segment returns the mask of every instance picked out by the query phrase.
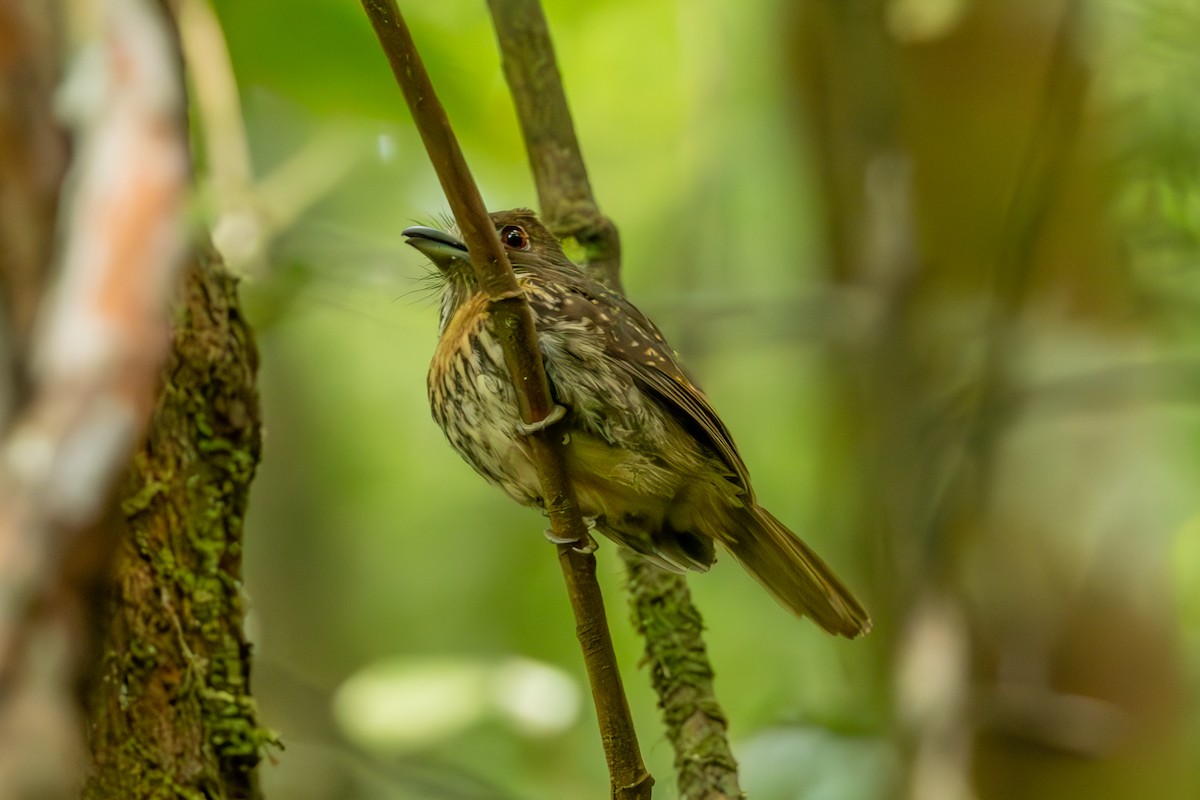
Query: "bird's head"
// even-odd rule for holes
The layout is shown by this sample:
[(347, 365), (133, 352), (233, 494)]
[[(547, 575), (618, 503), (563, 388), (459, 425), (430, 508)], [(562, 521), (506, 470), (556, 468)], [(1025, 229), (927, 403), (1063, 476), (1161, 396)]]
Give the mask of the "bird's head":
[[(575, 281), (583, 279), (582, 271), (565, 255), (557, 239), (530, 209), (520, 208), (495, 212), (490, 215), (500, 241), (518, 277), (526, 273), (559, 280)], [(407, 243), (428, 257), (437, 269), (443, 284), (441, 323), (443, 330), (456, 309), (480, 290), (467, 248), (453, 225), (449, 231), (423, 226), (413, 226), (402, 231)]]
[[(500, 240), (514, 268), (536, 269), (544, 265), (561, 267), (570, 263), (557, 240), (530, 209), (513, 209), (495, 212), (490, 215)], [(426, 255), (451, 283), (461, 281), (472, 287), (476, 284), (467, 247), (456, 230), (446, 231), (424, 226), (412, 226), (403, 231), (407, 243)]]

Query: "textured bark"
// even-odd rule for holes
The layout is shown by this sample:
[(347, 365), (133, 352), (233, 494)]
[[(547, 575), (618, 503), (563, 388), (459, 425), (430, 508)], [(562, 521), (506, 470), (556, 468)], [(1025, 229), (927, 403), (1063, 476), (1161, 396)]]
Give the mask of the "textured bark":
[(546, 18), (539, 0), (488, 0), (502, 56), (504, 72), (514, 101), (538, 195), (542, 219), (557, 237), (579, 243), (586, 257), (582, 266), (591, 276), (618, 292), (623, 293), (620, 277), (620, 242), (616, 225), (601, 212), (595, 201), (563, 87)]
[[(582, 245), (585, 271), (614, 291), (624, 293), (620, 280), (621, 250), (616, 225), (598, 209), (592, 190), (567, 103), (547, 22), (538, 0), (489, 0), (506, 76), (516, 108), (538, 194), (542, 218), (571, 251), (571, 241)], [(645, 659), (675, 753), (679, 796), (686, 799), (709, 798), (713, 800), (741, 797), (736, 765), (726, 737), (726, 722), (714, 692), (699, 611), (692, 604), (685, 577), (658, 570), (628, 550), (620, 548), (628, 571), (629, 602), (635, 626), (645, 639)]]
[(543, 426), (527, 437), (552, 530), (559, 542), (558, 553), (592, 694), (611, 783), (610, 796), (615, 800), (648, 800), (655, 780), (645, 769), (619, 671), (596, 576), (595, 556), (576, 547), (591, 540), (578, 507), (566, 467), (563, 437), (551, 420), (555, 407), (541, 358), (531, 310), (520, 288), (448, 120), (395, 0), (361, 0), (400, 87), (471, 256), (478, 287), (488, 299), (493, 331), (501, 345), (523, 422)]
[(172, 797), (238, 799), (259, 797), (254, 771), (264, 745), (275, 741), (272, 733), (260, 726), (249, 690), (249, 647), (243, 631), (244, 599), (241, 590), (242, 529), (248, 489), (260, 456), (260, 421), (255, 379), (257, 357), (251, 334), (238, 312), (235, 280), (206, 252), (188, 266), (184, 296), (176, 315), (173, 346), (147, 440), (134, 456), (131, 470), (121, 489), (121, 509), (130, 529), (118, 557), (115, 585), (106, 613), (109, 625), (99, 670), (87, 699), (93, 770), (83, 796), (90, 799)]
[(661, 570), (630, 551), (623, 551), (629, 576), (630, 601), (634, 624), (645, 641), (645, 659), (663, 716), (667, 734), (674, 750), (679, 796), (683, 800), (733, 800), (744, 797), (738, 783), (738, 769), (726, 736), (727, 721), (714, 693), (713, 674), (702, 636), (703, 622), (700, 613), (693, 604), (684, 577)]

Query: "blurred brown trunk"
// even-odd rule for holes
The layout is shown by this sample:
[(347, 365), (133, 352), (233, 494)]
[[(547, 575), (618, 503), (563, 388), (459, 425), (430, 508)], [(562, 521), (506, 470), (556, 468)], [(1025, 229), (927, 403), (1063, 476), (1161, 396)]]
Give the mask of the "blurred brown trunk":
[(1194, 797), (1181, 736), (1183, 699), (1166, 561), (1167, 455), (1159, 440), (1161, 422), (1135, 385), (1119, 382), (1103, 397), (1060, 397), (1057, 387), (1072, 376), (1136, 361), (1149, 349), (1149, 321), (1138, 317), (1107, 212), (1111, 192), (1104, 161), (1104, 117), (1087, 106), (1090, 77), (1085, 56), (1083, 4), (994, 1), (966, 4), (806, 2), (792, 17), (790, 51), (796, 53), (797, 103), (813, 128), (824, 185), (833, 277), (856, 315), (833, 358), (836, 416), (830, 424), (828, 498), (851, 498), (829, 515), (874, 546), (876, 596), (866, 598), (875, 615), (881, 687), (892, 693), (896, 732), (906, 765), (899, 796), (931, 800), (980, 798)]
[[(7, 797), (78, 797), (82, 768), (87, 770), (85, 798), (209, 797), (226, 799), (258, 797), (254, 769), (271, 734), (259, 726), (249, 691), (249, 648), (242, 630), (245, 609), (241, 592), (241, 538), (247, 491), (259, 457), (260, 431), (253, 342), (238, 311), (235, 282), (206, 251), (190, 263), (175, 320), (172, 354), (161, 376), (159, 397), (149, 431), (104, 519), (65, 539), (67, 552), (52, 547), (51, 585), (37, 585), (0, 692), (0, 795)], [(35, 324), (44, 315), (62, 228), (60, 208), (70, 148), (54, 110), (71, 8), (55, 3), (0, 0), (0, 289), (0, 433), (28, 400)], [(91, 751), (90, 767), (79, 757), (85, 734)], [(113, 208), (114, 218), (126, 219), (137, 210)], [(122, 413), (110, 413), (114, 426), (130, 424)], [(129, 293), (131, 286), (109, 284), (109, 291)]]
[[(113, 591), (102, 612), (106, 625), (98, 666), (85, 701), (93, 766), (83, 796), (89, 800), (160, 797), (167, 786), (176, 797), (194, 795), (228, 800), (254, 800), (260, 797), (256, 769), (264, 748), (275, 740), (272, 732), (260, 726), (250, 690), (250, 649), (243, 628), (246, 609), (242, 592), (242, 536), (248, 493), (261, 454), (261, 422), (256, 384), (257, 354), (251, 330), (240, 314), (236, 281), (213, 250), (203, 245), (192, 253), (174, 318), (173, 341), (145, 443), (133, 455), (130, 471), (119, 491), (120, 511), (127, 527), (117, 555)], [(176, 3), (159, 0), (166, 15), (175, 17)], [(172, 29), (178, 59), (178, 30)]]
[(148, 439), (135, 456), (122, 492), (121, 509), (129, 526), (118, 556), (114, 594), (104, 606), (103, 619), (108, 620), (99, 670), (87, 700), (93, 770), (84, 798), (158, 798), (168, 785), (177, 796), (192, 795), (226, 799), (259, 797), (254, 769), (273, 734), (260, 726), (249, 690), (250, 650), (242, 628), (245, 610), (241, 587), (242, 529), (248, 490), (260, 453), (259, 407), (255, 385), (256, 353), (249, 330), (237, 309), (236, 282), (209, 253), (202, 253), (187, 269), (184, 301), (177, 314), (173, 346)]
[(23, 398), (28, 344), (53, 248), (60, 192), (68, 157), (67, 141), (53, 111), (53, 94), (60, 78), (61, 28), (58, 9), (52, 4), (32, 4), (7, 1), (0, 3), (0, 243), (0, 313), (10, 340), (0, 345), (0, 354), (9, 370), (0, 380), (17, 391), (6, 401), (0, 389), (0, 420)]

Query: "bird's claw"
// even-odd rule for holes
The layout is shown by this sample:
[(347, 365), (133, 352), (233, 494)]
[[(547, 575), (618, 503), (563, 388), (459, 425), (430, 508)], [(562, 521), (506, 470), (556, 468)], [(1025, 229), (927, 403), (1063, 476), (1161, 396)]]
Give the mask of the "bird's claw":
[(579, 540), (575, 537), (559, 537), (552, 528), (547, 528), (544, 532), (545, 538), (550, 542), (557, 545), (574, 543)]
[(566, 413), (566, 408), (556, 403), (554, 407), (548, 415), (539, 421), (528, 423), (518, 419), (517, 425), (518, 429), (525, 435), (529, 435), (544, 430), (555, 423), (563, 419)]
[[(598, 545), (594, 538), (589, 533), (585, 533), (582, 538), (570, 537), (561, 537), (555, 534), (554, 530), (551, 528), (545, 530), (544, 534), (547, 540), (554, 544), (559, 545), (573, 544), (578, 546), (571, 548), (576, 552), (583, 554), (589, 554), (594, 552), (598, 549)], [(592, 526), (588, 526), (590, 531)]]

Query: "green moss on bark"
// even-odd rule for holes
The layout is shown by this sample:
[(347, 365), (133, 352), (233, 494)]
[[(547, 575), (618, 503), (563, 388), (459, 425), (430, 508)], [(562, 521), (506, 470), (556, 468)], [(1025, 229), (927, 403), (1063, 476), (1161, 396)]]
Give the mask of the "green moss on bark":
[(665, 728), (674, 750), (679, 796), (682, 800), (733, 800), (744, 797), (738, 783), (737, 764), (730, 749), (726, 735), (727, 721), (713, 690), (713, 674), (702, 637), (703, 623), (700, 613), (692, 603), (685, 578), (662, 570), (629, 551), (624, 550), (633, 622), (646, 643), (645, 659), (663, 716)]
[(250, 332), (237, 311), (235, 280), (205, 256), (188, 267), (184, 297), (176, 317), (173, 348), (145, 444), (135, 455), (122, 491), (121, 508), (130, 527), (117, 566), (101, 673), (88, 698), (94, 768), (83, 795), (87, 800), (181, 798), (213, 800), (251, 800), (260, 797), (254, 773), (264, 747), (276, 741), (273, 733), (260, 725), (249, 685), (249, 649), (242, 628), (245, 609), (241, 586), (241, 540), (247, 493), (260, 454), (260, 423), (255, 383), (256, 355)]

